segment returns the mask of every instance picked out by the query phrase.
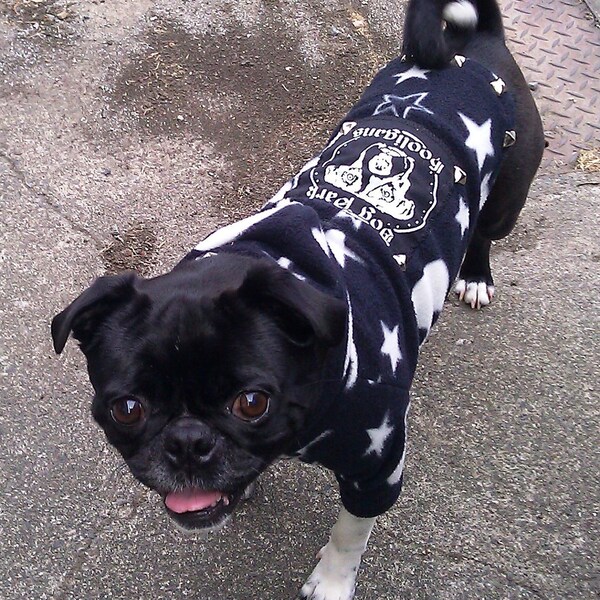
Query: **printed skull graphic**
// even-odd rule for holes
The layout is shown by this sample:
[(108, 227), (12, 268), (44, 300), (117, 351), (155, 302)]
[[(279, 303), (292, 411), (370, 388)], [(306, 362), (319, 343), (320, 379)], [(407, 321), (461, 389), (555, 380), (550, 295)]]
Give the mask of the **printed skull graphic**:
[(325, 168), (324, 181), (346, 192), (354, 194), (372, 205), (379, 210), (400, 220), (409, 220), (414, 216), (415, 208), (414, 202), (405, 196), (411, 184), (409, 179), (414, 167), (414, 160), (398, 149), (379, 142), (369, 146), (363, 151), (355, 162), (350, 165), (330, 165)]

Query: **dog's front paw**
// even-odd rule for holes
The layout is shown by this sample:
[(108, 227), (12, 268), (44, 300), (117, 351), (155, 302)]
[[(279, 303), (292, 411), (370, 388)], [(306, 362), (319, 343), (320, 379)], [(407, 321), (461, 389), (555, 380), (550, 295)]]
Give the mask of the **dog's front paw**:
[(465, 303), (475, 309), (480, 309), (481, 307), (489, 305), (494, 295), (494, 286), (481, 281), (467, 281), (464, 279), (458, 279), (455, 284), (454, 291), (457, 294), (460, 301)]
[(328, 543), (319, 554), (321, 559), (297, 596), (297, 600), (353, 600), (355, 587), (356, 576), (360, 563), (361, 556), (353, 552), (340, 552)]

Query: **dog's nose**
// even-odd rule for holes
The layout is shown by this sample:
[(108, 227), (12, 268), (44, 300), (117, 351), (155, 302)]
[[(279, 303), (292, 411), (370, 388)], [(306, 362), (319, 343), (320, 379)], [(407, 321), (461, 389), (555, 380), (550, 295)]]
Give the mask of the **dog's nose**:
[(179, 468), (189, 468), (200, 467), (207, 464), (213, 458), (216, 447), (216, 439), (211, 429), (200, 420), (188, 417), (182, 417), (170, 425), (166, 434), (164, 445), (166, 457), (173, 465)]

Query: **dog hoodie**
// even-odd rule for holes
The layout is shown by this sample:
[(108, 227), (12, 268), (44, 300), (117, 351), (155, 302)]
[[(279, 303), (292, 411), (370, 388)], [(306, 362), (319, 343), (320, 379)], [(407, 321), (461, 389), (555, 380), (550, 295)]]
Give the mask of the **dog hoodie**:
[(441, 70), (424, 70), (399, 58), (383, 68), (335, 131), (324, 151), (314, 158), (255, 215), (213, 232), (183, 260), (209, 260), (214, 253), (230, 252), (268, 258), (320, 290), (346, 301), (348, 307), (347, 340), (332, 351), (324, 367), (321, 400), (290, 452), (306, 462), (316, 462), (334, 471), (339, 483), (342, 503), (349, 512), (359, 517), (375, 517), (393, 506), (401, 490), (406, 450), (406, 420), (411, 385), (420, 348), (441, 311), (446, 295), (458, 272), (474, 226), (500, 167), (504, 148), (515, 141), (513, 96), (504, 89), (504, 81), (476, 62), (457, 55), (451, 65)]

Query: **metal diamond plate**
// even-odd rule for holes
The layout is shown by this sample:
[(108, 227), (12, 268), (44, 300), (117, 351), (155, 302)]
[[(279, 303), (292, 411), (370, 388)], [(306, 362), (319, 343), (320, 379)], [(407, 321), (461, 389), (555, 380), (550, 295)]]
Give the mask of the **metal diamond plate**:
[(534, 95), (543, 120), (549, 147), (545, 150), (544, 166), (572, 164), (580, 151), (600, 146), (600, 27), (584, 2), (579, 0), (501, 0), (509, 48), (515, 55), (527, 79), (534, 87)]

